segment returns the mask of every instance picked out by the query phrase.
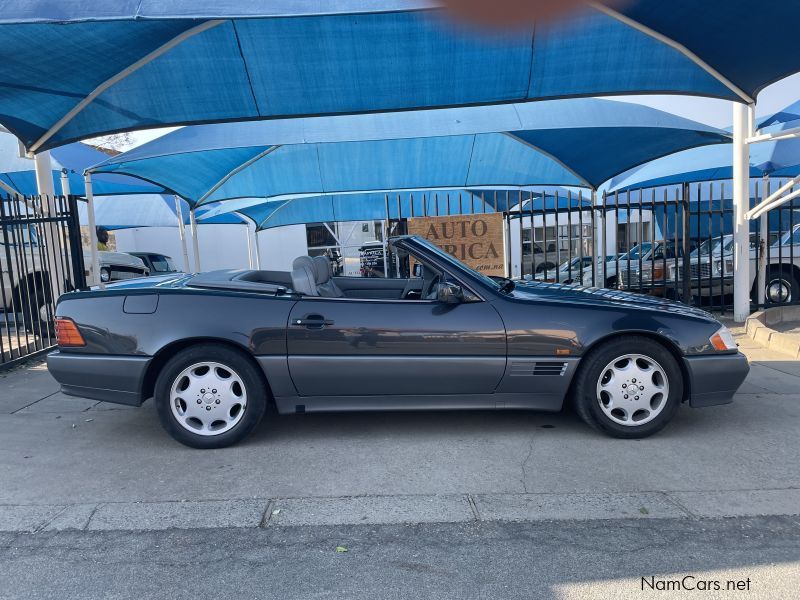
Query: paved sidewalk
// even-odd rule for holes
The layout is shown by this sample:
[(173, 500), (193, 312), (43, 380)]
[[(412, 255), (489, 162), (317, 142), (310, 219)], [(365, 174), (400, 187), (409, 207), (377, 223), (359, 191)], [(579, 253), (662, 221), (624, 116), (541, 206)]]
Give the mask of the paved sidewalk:
[(732, 405), (702, 409), (681, 408), (673, 424), (654, 438), (637, 441), (614, 440), (589, 430), (571, 413), (484, 412), (386, 413), (271, 416), (247, 442), (230, 449), (199, 452), (174, 443), (160, 428), (152, 405), (130, 408), (63, 396), (42, 364), (0, 376), (0, 531), (35, 532), (66, 530), (148, 530), (221, 527), (254, 528), (313, 525), (452, 523), (594, 519), (694, 519), (708, 517), (800, 514), (800, 363), (762, 349), (744, 335), (738, 338), (753, 362), (751, 373)]

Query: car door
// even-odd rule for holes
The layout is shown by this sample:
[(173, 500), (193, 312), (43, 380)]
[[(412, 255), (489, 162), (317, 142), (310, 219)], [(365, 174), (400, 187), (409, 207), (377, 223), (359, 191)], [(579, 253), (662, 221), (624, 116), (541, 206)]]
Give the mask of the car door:
[(331, 298), (304, 298), (295, 303), (289, 317), (287, 336), (289, 370), (299, 396), (354, 396), (491, 394), (503, 377), (506, 361), (505, 329), (499, 314), (488, 302), (478, 301), (452, 305), (430, 300), (398, 300)]

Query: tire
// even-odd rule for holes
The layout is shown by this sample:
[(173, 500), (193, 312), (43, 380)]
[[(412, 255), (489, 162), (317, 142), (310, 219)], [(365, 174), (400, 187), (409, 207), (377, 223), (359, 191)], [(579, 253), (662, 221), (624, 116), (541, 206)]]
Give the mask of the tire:
[(767, 304), (783, 304), (795, 301), (800, 297), (800, 286), (793, 272), (788, 269), (775, 269), (768, 272), (765, 287), (765, 299)]
[[(55, 337), (54, 325), (51, 319), (54, 310), (49, 282), (43, 279), (41, 274), (30, 276), (25, 284), (20, 284), (14, 294), (16, 299), (17, 313), (21, 315), (24, 328), (29, 334)], [(50, 309), (46, 308), (49, 303)]]
[[(672, 418), (683, 398), (683, 378), (679, 365), (671, 353), (663, 346), (650, 338), (639, 336), (623, 336), (592, 349), (581, 361), (573, 390), (573, 400), (576, 411), (583, 421), (595, 429), (613, 437), (629, 439), (644, 438), (662, 430)], [(630, 392), (632, 386), (637, 389), (627, 399), (624, 392)], [(609, 381), (609, 370), (613, 376)]]
[(191, 447), (201, 449), (223, 448), (237, 443), (248, 435), (260, 422), (266, 411), (268, 396), (267, 386), (262, 374), (249, 356), (242, 352), (221, 344), (199, 344), (180, 351), (164, 365), (156, 380), (154, 397), (159, 418), (164, 429), (178, 442)]

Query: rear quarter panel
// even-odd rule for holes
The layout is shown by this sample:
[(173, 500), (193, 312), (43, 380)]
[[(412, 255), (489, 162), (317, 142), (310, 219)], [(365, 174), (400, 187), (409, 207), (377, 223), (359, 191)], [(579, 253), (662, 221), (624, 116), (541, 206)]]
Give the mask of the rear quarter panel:
[(131, 313), (124, 310), (126, 296), (150, 296), (152, 292), (131, 291), (127, 293), (86, 293), (63, 296), (57, 307), (57, 315), (72, 318), (80, 328), (87, 343), (85, 347), (72, 349), (68, 352), (138, 356), (153, 356), (160, 350), (175, 342), (194, 339), (219, 339), (235, 344), (255, 355), (286, 355), (286, 324), (294, 299), (248, 294), (234, 294), (199, 291), (159, 291), (156, 305), (153, 313)]

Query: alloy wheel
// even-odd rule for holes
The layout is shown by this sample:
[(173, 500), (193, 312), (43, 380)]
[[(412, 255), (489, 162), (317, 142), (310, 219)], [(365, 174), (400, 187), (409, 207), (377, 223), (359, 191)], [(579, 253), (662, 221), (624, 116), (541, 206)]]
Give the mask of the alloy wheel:
[(245, 386), (240, 376), (231, 368), (221, 363), (204, 361), (192, 365), (183, 370), (175, 379), (170, 389), (170, 407), (175, 420), (185, 429), (199, 435), (208, 436), (219, 435), (235, 427), (242, 419), (247, 407), (247, 395)]
[(615, 423), (625, 426), (638, 426), (650, 422), (660, 414), (666, 405), (669, 394), (669, 383), (666, 373), (659, 363), (646, 355), (638, 354), (626, 354), (611, 361), (602, 371), (596, 386), (597, 401), (604, 414)]

